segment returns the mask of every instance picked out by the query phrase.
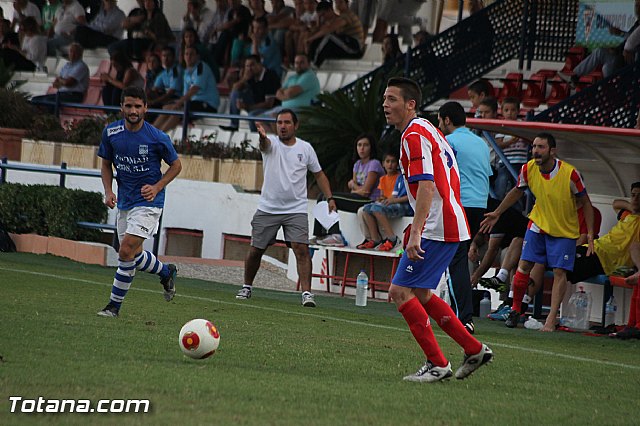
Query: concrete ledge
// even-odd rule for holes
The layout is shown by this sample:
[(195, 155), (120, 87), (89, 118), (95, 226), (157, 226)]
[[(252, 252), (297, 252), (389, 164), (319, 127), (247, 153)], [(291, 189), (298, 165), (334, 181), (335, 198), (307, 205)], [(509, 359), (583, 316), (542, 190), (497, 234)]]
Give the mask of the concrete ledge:
[(111, 246), (100, 243), (75, 241), (54, 237), (49, 237), (32, 234), (9, 234), (16, 245), (17, 251), (38, 254), (50, 254), (71, 259), (82, 263), (99, 265), (104, 266), (117, 266), (118, 254)]

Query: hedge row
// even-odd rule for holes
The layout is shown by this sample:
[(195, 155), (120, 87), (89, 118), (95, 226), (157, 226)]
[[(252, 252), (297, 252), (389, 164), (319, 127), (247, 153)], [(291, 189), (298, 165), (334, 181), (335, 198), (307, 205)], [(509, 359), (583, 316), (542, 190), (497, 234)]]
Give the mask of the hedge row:
[(0, 185), (0, 224), (4, 225), (6, 230), (13, 233), (34, 233), (45, 236), (51, 236), (80, 241), (99, 241), (100, 231), (84, 229), (77, 226), (77, 221), (85, 221), (99, 223), (104, 223), (107, 218), (107, 208), (103, 203), (101, 193), (43, 185), (28, 185), (7, 183)]

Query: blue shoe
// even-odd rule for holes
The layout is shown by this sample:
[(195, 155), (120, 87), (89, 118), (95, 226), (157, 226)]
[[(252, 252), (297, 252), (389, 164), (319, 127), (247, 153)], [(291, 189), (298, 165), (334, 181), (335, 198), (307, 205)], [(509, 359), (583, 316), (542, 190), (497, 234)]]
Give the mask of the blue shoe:
[(487, 315), (487, 318), (491, 320), (498, 321), (506, 321), (511, 311), (511, 307), (505, 304), (500, 306), (497, 310), (492, 313)]

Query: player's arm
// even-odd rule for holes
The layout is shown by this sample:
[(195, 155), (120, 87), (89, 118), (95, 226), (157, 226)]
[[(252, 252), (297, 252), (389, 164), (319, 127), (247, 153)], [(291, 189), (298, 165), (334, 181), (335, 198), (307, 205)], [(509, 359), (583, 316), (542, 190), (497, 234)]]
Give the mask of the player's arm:
[(332, 191), (330, 187), (330, 184), (328, 179), (322, 170), (313, 174), (318, 185), (325, 197), (328, 201), (329, 211), (337, 211), (337, 207), (332, 195)]
[(435, 191), (435, 183), (431, 180), (419, 180), (416, 196), (416, 206), (409, 239), (407, 244), (406, 251), (410, 260), (422, 260), (424, 252), (420, 246), (421, 242), (422, 232), (425, 222), (428, 216)]
[(628, 200), (622, 199), (615, 199), (612, 204), (612, 206), (614, 210), (617, 214), (622, 210), (632, 211), (631, 204)]
[(259, 149), (263, 152), (269, 150), (271, 143), (268, 137), (267, 136), (266, 131), (262, 124), (259, 122), (255, 122), (257, 131), (258, 131), (259, 135)]
[(105, 197), (104, 204), (110, 208), (114, 208), (117, 202), (117, 198), (112, 189), (113, 174), (112, 161), (102, 158), (101, 167), (101, 178), (104, 189)]

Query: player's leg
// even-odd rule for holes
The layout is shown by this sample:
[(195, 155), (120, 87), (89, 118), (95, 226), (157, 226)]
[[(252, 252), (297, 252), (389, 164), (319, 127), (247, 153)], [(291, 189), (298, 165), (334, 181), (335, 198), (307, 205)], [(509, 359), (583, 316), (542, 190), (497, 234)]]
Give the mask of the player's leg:
[(277, 215), (273, 215), (257, 210), (251, 222), (252, 229), (251, 246), (245, 258), (244, 279), (244, 283), (243, 287), (236, 295), (236, 299), (249, 299), (252, 294), (252, 288), (255, 277), (259, 269), (262, 256), (266, 250), (268, 246), (274, 242), (280, 225)]
[(544, 325), (540, 331), (547, 332), (555, 331), (559, 309), (567, 288), (567, 271), (573, 271), (576, 254), (576, 240), (568, 238), (557, 238), (544, 234), (547, 257), (546, 264), (553, 269), (554, 275), (550, 310)]
[(297, 264), (297, 270), (299, 277), (302, 291), (301, 298), (302, 307), (316, 307), (314, 296), (311, 292), (311, 269), (312, 271), (311, 258), (308, 246), (308, 237), (309, 233), (308, 224), (308, 218), (306, 213), (297, 213), (293, 214), (283, 215), (282, 225), (286, 242), (290, 243), (295, 255)]

